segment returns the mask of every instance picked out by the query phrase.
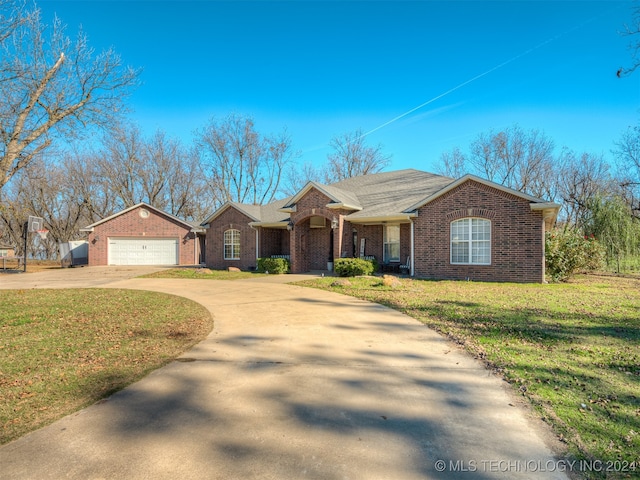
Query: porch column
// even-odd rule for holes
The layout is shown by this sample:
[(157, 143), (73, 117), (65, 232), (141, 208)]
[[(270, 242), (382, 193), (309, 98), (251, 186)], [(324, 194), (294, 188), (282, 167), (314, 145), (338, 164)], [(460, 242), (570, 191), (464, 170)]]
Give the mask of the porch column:
[(289, 245), (290, 265), (290, 269), (291, 273), (298, 273), (297, 246), (295, 227), (289, 231)]
[(415, 254), (415, 239), (414, 222), (412, 218), (410, 221), (410, 276), (412, 277), (414, 276)]
[(332, 262), (337, 258), (341, 258), (343, 240), (342, 236), (344, 225), (344, 219), (343, 215), (338, 215), (338, 227), (333, 231), (334, 243), (334, 248), (332, 253), (333, 257)]

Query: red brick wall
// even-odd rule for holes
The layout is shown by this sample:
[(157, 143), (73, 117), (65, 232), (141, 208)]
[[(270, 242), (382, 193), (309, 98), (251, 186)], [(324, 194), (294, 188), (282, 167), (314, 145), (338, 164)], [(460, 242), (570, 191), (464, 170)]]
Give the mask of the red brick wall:
[(259, 253), (260, 257), (269, 257), (273, 255), (289, 255), (289, 239), (290, 233), (287, 229), (260, 228), (260, 249)]
[[(217, 217), (210, 225), (206, 233), (206, 264), (209, 268), (221, 270), (226, 269), (231, 266), (246, 270), (257, 266), (256, 253), (256, 231), (248, 225), (252, 220), (248, 217), (234, 208), (230, 207)], [(235, 229), (240, 231), (240, 260), (224, 260), (224, 232), (230, 229)]]
[[(415, 276), (424, 278), (443, 279), (519, 282), (542, 282), (544, 278), (544, 258), (543, 221), (541, 212), (532, 212), (528, 200), (473, 181), (468, 181), (421, 208), (415, 222)], [(491, 236), (491, 265), (451, 265), (450, 260), (450, 222), (464, 217), (475, 217), (489, 219), (492, 225)]]
[(179, 222), (168, 216), (159, 213), (151, 209), (146, 209), (149, 213), (148, 218), (142, 218), (139, 213), (143, 206), (122, 214), (95, 227), (94, 231), (90, 233), (88, 239), (89, 243), (88, 262), (90, 266), (108, 265), (108, 239), (112, 237), (123, 237), (175, 238), (179, 239), (178, 245), (180, 265), (192, 265), (197, 263), (194, 249), (198, 248), (194, 233), (190, 232), (191, 228)]
[[(353, 230), (356, 229), (358, 237), (357, 240), (358, 244), (356, 247), (356, 256), (358, 256), (360, 251), (360, 243), (363, 238), (365, 239), (365, 256), (375, 256), (379, 263), (383, 264), (384, 246), (384, 225), (365, 225), (351, 224), (346, 222), (345, 230), (348, 230), (349, 234), (345, 236), (346, 241), (346, 245), (343, 245), (343, 251), (348, 252), (348, 256), (351, 256), (353, 245)], [(411, 242), (410, 224), (400, 224), (400, 263), (404, 263), (410, 254)]]
[[(330, 209), (325, 207), (333, 200), (314, 188), (298, 201), (296, 205), (296, 212), (291, 213), (291, 218), (295, 226), (291, 238), (290, 250), (292, 265), (292, 273), (302, 273), (311, 270), (326, 270), (329, 259), (339, 257), (344, 248), (343, 242), (345, 238), (345, 227), (346, 223), (342, 221), (342, 215), (349, 213), (351, 211)], [(310, 220), (311, 216), (321, 216), (326, 218), (327, 227), (310, 229)], [(330, 226), (334, 216), (339, 222), (339, 227), (332, 232)], [(333, 238), (334, 246), (333, 252), (330, 251), (331, 234)]]

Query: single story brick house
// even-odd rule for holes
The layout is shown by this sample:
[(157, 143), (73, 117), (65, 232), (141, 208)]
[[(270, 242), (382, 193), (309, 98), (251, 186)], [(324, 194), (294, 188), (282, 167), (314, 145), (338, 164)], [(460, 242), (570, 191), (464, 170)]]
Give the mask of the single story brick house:
[(219, 208), (202, 225), (206, 230), (206, 265), (214, 269), (225, 269), (231, 266), (246, 270), (255, 268), (259, 257), (284, 256), (290, 259), (293, 274), (328, 269), (336, 257), (375, 257), (385, 271), (402, 271), (419, 278), (543, 283), (545, 269), (544, 234), (555, 222), (560, 206), (471, 175), (455, 179), (410, 169), (350, 178), (330, 185), (310, 182), (292, 197), (261, 206), (229, 202)]
[(88, 262), (89, 266), (108, 265), (191, 265), (200, 264), (203, 260), (204, 229), (171, 215), (145, 203), (139, 203), (80, 230), (88, 234)]

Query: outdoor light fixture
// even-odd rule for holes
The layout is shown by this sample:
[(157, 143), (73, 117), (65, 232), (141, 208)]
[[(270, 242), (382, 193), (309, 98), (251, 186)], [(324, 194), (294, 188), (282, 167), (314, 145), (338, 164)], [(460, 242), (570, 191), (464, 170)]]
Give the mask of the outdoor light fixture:
[(338, 221), (335, 216), (334, 216), (331, 223), (331, 229), (335, 230), (336, 229), (338, 228)]
[(288, 224), (287, 225), (287, 229), (288, 231), (292, 231), (294, 227), (294, 225), (292, 221), (293, 220), (289, 220)]

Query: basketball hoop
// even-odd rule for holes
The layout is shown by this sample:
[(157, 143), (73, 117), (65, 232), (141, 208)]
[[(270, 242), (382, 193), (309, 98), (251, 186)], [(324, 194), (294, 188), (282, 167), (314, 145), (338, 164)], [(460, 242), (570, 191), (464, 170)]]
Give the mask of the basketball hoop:
[(39, 229), (41, 230), (37, 230), (36, 232), (39, 236), (41, 240), (45, 240), (46, 239), (49, 232), (48, 230), (44, 229)]

